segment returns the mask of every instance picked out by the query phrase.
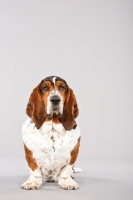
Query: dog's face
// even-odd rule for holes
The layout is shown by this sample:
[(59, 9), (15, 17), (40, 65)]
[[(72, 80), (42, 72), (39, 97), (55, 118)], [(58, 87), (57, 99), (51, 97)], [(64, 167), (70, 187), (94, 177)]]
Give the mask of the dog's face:
[(50, 77), (48, 77), (42, 81), (39, 87), (39, 91), (41, 95), (41, 99), (44, 105), (45, 105), (46, 113), (46, 114), (48, 118), (52, 118), (53, 115), (60, 117), (63, 115), (63, 110), (64, 104), (66, 100), (68, 92), (68, 86), (66, 82), (62, 79), (58, 77), (52, 76)]
[(67, 131), (73, 128), (76, 124), (75, 119), (78, 115), (79, 111), (78, 110), (77, 102), (74, 94), (71, 88), (67, 85), (66, 81), (59, 77), (55, 76), (51, 76), (42, 80), (40, 84), (33, 90), (30, 96), (29, 101), (27, 105), (26, 112), (29, 117), (31, 117), (32, 120), (36, 125), (39, 129), (46, 119), (49, 120), (54, 116), (58, 117), (60, 122), (64, 127)]

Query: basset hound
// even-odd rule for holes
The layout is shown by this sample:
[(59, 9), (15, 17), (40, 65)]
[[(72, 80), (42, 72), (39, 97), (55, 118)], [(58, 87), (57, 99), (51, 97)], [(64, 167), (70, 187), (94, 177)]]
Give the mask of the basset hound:
[(24, 146), (25, 151), (25, 155), (28, 165), (30, 169), (30, 175), (27, 181), (23, 183), (21, 187), (28, 190), (31, 189), (38, 189), (42, 183), (42, 178), (46, 181), (53, 182), (58, 182), (58, 185), (67, 190), (79, 189), (79, 185), (73, 180), (73, 172), (78, 172), (83, 171), (79, 168), (74, 168), (74, 164), (77, 158), (79, 150), (80, 142), (80, 130), (75, 120), (79, 113), (79, 111), (76, 99), (72, 89), (68, 85), (65, 80), (59, 77), (55, 76), (50, 76), (42, 80), (40, 84), (35, 87), (32, 92), (29, 99), (26, 110), (26, 113), (29, 117), (24, 123), (22, 127), (22, 135)]

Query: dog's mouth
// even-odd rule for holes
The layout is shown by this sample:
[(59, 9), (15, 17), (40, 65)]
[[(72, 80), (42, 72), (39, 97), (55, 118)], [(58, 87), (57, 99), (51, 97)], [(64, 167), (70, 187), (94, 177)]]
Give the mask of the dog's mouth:
[(58, 113), (54, 112), (50, 114), (46, 114), (46, 116), (50, 119), (51, 119), (55, 116), (58, 116), (56, 117), (61, 118), (63, 114), (62, 113)]
[(51, 117), (56, 116), (60, 118), (63, 114), (61, 113), (60, 108), (57, 104), (56, 106), (52, 106), (51, 111), (52, 112), (46, 115), (48, 118), (53, 118)]
[(59, 106), (52, 106), (52, 111), (54, 112), (58, 112), (59, 110)]

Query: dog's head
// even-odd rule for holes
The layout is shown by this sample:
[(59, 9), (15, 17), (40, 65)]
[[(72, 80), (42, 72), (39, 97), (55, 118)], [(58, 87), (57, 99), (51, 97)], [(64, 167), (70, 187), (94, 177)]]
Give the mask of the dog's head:
[(42, 80), (40, 84), (35, 88), (33, 90), (30, 96), (29, 101), (27, 105), (26, 112), (29, 117), (31, 117), (32, 121), (36, 124), (37, 128), (40, 128), (43, 123), (46, 119), (46, 118), (50, 119), (54, 116), (57, 116), (63, 125), (66, 130), (69, 130), (73, 128), (76, 124), (75, 119), (78, 115), (79, 112), (75, 96), (71, 88), (67, 85), (66, 81), (59, 77), (55, 76), (51, 76)]

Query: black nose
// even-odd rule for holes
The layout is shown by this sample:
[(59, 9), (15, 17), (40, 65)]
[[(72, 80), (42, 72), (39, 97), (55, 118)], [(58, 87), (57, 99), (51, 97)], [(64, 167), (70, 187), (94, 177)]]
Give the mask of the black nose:
[(55, 95), (56, 96), (53, 96), (50, 100), (52, 104), (56, 105), (60, 103), (60, 98), (59, 97)]

